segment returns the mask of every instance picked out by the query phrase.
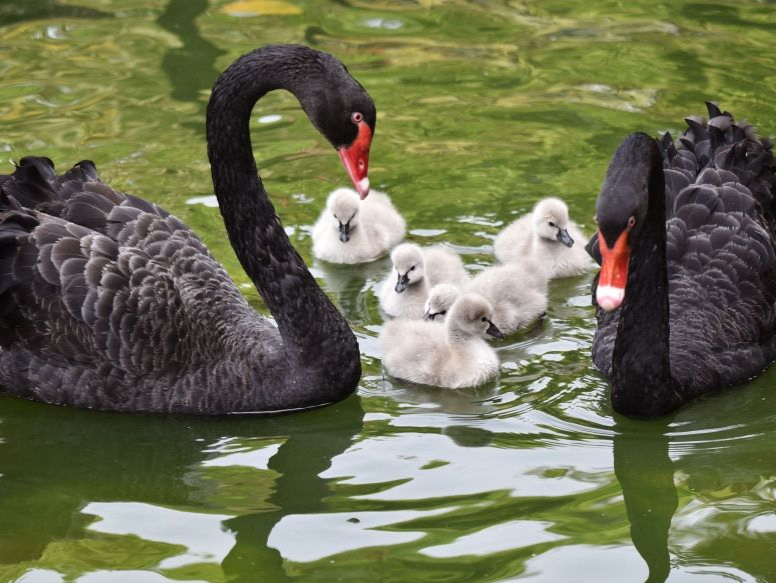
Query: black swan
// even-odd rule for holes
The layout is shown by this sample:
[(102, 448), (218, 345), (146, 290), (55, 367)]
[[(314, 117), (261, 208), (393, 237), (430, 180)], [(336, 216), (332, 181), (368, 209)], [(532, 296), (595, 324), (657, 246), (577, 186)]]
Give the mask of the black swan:
[(613, 156), (596, 205), (598, 231), (587, 247), (602, 268), (592, 288), (598, 323), (591, 354), (597, 367), (612, 380), (612, 405), (617, 412), (634, 417), (657, 417), (670, 412), (699, 395), (741, 383), (762, 373), (776, 358), (776, 268), (774, 238), (774, 198), (776, 165), (769, 140), (758, 138), (752, 126), (734, 121), (731, 115), (708, 102), (709, 120), (687, 118), (688, 128), (676, 145), (668, 133), (659, 141), (639, 132), (626, 138)]
[(115, 411), (208, 414), (279, 411), (329, 404), (354, 392), (361, 374), (358, 344), (347, 323), (320, 289), (290, 242), (259, 178), (250, 140), (249, 121), (253, 105), (270, 90), (285, 89), (295, 95), (313, 124), (335, 147), (361, 197), (368, 195), (368, 155), (376, 120), (375, 105), (362, 87), (333, 56), (303, 46), (277, 45), (257, 49), (237, 59), (216, 81), (207, 109), (207, 143), (214, 187), (232, 247), (276, 320), (277, 327), (250, 307), (227, 274), (192, 230), (157, 205), (115, 191), (99, 181), (93, 162), (83, 161), (59, 177), (48, 158), (24, 158), (11, 176), (0, 176), (0, 387), (3, 392), (44, 402)]

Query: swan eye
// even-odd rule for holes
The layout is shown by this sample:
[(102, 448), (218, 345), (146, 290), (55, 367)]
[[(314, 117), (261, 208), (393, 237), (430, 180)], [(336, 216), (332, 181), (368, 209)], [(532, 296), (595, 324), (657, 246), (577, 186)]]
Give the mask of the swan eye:
[(553, 227), (554, 228), (558, 226), (553, 222), (553, 221), (549, 221), (549, 226)]
[(353, 112), (351, 116), (351, 119), (353, 123), (358, 124), (362, 122), (363, 120), (363, 114), (359, 112)]
[(481, 319), (482, 322), (486, 322), (488, 321), (487, 317), (483, 316)]
[(628, 220), (627, 226), (628, 230), (632, 229), (635, 225), (636, 224), (636, 220), (634, 216), (631, 216)]
[(413, 265), (410, 269), (409, 271), (414, 271), (416, 267), (416, 266)]
[(441, 315), (446, 315), (447, 311), (448, 310), (444, 310), (437, 313)]

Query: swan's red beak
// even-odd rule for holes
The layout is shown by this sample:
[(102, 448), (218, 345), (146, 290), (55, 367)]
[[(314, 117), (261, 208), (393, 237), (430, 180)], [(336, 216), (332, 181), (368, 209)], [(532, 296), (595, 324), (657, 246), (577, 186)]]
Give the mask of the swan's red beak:
[(369, 154), (372, 138), (372, 133), (369, 126), (366, 122), (362, 121), (358, 125), (358, 133), (356, 138), (350, 146), (337, 148), (338, 153), (347, 172), (360, 196), (361, 199), (366, 198), (369, 193), (370, 187), (368, 176), (368, 164)]
[(608, 247), (605, 239), (599, 229), (598, 240), (602, 258), (601, 270), (596, 291), (596, 301), (601, 308), (608, 312), (612, 311), (620, 306), (625, 296), (625, 288), (627, 281), (628, 268), (630, 255), (630, 249), (628, 245), (628, 232), (627, 228), (619, 235), (612, 248)]

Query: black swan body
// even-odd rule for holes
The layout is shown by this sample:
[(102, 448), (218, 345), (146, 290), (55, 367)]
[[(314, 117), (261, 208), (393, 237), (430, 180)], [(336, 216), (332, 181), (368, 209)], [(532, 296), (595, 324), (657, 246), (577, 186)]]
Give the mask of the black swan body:
[(774, 241), (774, 190), (776, 165), (769, 140), (758, 138), (752, 126), (735, 122), (730, 114), (709, 103), (709, 120), (687, 118), (688, 127), (676, 146), (668, 133), (659, 141), (644, 134), (634, 134), (625, 139), (614, 155), (596, 205), (598, 231), (587, 247), (602, 269), (592, 287), (598, 325), (591, 350), (595, 365), (612, 380), (612, 401), (615, 411), (634, 417), (656, 417), (669, 413), (696, 396), (742, 383), (760, 374), (776, 359), (776, 257)]
[(214, 187), (229, 238), (240, 262), (260, 293), (278, 326), (255, 312), (198, 237), (183, 223), (154, 204), (117, 192), (99, 180), (93, 162), (83, 161), (59, 177), (48, 158), (24, 158), (12, 175), (0, 177), (0, 387), (3, 392), (46, 402), (106, 410), (206, 414), (278, 411), (322, 405), (344, 398), (355, 390), (361, 373), (359, 349), (351, 329), (322, 291), (289, 241), (259, 178), (250, 140), (249, 121), (254, 103), (270, 90), (286, 89), (295, 95), (313, 124), (334, 145), (362, 198), (368, 194), (367, 164), (377, 114), (370, 97), (339, 61), (325, 53), (295, 44), (259, 48), (237, 59), (216, 81), (207, 109), (207, 143)]

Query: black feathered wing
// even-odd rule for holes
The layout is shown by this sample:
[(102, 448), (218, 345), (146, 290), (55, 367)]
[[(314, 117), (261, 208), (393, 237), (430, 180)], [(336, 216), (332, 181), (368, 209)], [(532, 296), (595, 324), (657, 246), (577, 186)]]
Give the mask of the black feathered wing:
[(207, 398), (205, 388), (229, 383), (232, 375), (247, 383), (251, 371), (241, 370), (240, 355), (248, 362), (257, 338), (264, 340), (263, 359), (279, 358), (282, 351), (276, 329), (252, 310), (234, 284), (197, 236), (180, 221), (156, 205), (117, 192), (100, 182), (91, 162), (82, 162), (60, 177), (56, 175), (49, 159), (30, 158), (23, 160), (12, 177), (3, 177), (0, 222), (0, 384), (17, 394), (52, 402), (116, 409), (218, 409), (195, 401)]

